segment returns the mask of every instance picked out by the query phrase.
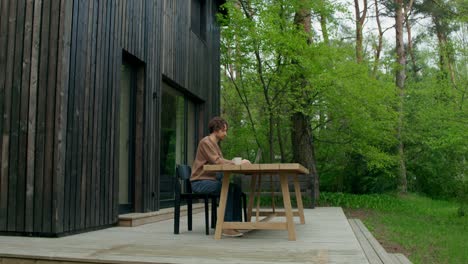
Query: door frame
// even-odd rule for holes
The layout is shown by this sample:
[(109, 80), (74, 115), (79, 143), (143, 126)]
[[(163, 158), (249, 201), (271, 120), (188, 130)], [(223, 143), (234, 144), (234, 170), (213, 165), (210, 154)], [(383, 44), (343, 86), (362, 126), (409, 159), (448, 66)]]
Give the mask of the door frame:
[(129, 64), (133, 69), (131, 78), (130, 97), (130, 137), (129, 166), (129, 194), (131, 202), (131, 206), (123, 206), (118, 203), (119, 210), (119, 214), (133, 212), (142, 212), (143, 182), (142, 176), (143, 162), (143, 141), (144, 119), (144, 105), (145, 83), (145, 64), (139, 59), (123, 49), (122, 54), (122, 64)]

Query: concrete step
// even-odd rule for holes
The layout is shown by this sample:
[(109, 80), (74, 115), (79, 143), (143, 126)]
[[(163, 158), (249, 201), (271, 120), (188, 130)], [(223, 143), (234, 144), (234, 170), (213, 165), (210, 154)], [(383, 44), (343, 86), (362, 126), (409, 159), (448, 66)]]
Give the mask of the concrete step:
[[(150, 223), (173, 219), (174, 213), (174, 208), (165, 208), (158, 211), (143, 213), (132, 213), (119, 215), (119, 226), (132, 227)], [(199, 213), (204, 211), (204, 204), (200, 203), (196, 203), (198, 204), (193, 204), (193, 214)], [(187, 205), (181, 207), (181, 217), (187, 215)]]

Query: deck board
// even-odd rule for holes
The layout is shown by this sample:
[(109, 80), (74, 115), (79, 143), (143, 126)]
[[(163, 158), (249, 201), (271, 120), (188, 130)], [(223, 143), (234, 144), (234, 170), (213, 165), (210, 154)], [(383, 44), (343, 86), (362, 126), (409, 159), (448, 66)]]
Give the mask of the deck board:
[(411, 264), (407, 257), (402, 254), (398, 253), (392, 254), (387, 253), (386, 251), (374, 237), (365, 226), (360, 219), (348, 219), (349, 222), (368, 260), (372, 264)]
[(187, 231), (186, 217), (181, 218), (181, 230), (179, 235), (173, 235), (173, 219), (135, 227), (117, 227), (59, 238), (36, 238), (0, 236), (0, 259), (6, 256), (39, 257), (45, 259), (67, 260), (80, 260), (102, 262), (114, 262), (181, 263), (251, 263), (255, 264), (274, 263), (369, 263), (341, 208), (333, 207), (305, 209), (306, 225), (296, 225), (297, 241), (287, 241), (287, 230), (257, 230), (247, 233), (241, 238), (225, 238), (215, 241), (213, 228), (210, 236), (205, 236), (203, 214), (195, 214), (193, 231)]

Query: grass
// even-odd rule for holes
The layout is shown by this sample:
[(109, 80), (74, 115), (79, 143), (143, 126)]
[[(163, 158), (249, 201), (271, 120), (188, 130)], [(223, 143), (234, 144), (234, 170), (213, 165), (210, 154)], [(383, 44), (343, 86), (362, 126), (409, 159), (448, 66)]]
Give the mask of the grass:
[(365, 211), (364, 223), (379, 241), (387, 241), (391, 244), (396, 244), (402, 247), (412, 263), (451, 263), (458, 264), (468, 263), (468, 216), (459, 216), (458, 211), (460, 207), (458, 203), (449, 201), (435, 200), (415, 194), (401, 196), (389, 194), (373, 195), (357, 195), (337, 193), (322, 193), (320, 199), (320, 205), (341, 206), (346, 210), (355, 211)]

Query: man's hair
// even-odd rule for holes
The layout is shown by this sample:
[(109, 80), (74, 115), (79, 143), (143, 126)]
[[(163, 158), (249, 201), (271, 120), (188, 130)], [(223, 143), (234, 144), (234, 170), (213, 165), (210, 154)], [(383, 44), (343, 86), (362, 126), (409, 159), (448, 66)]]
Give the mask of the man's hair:
[(224, 126), (228, 127), (228, 124), (226, 120), (220, 117), (215, 117), (210, 120), (208, 125), (209, 131), (210, 134), (216, 131), (218, 131), (224, 128)]

